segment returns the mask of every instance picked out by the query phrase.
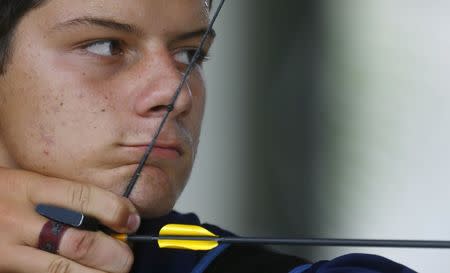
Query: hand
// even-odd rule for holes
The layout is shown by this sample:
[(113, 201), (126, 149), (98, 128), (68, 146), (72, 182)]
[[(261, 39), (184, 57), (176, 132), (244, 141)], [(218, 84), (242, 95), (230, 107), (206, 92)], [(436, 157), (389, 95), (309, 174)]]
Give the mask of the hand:
[(58, 254), (53, 254), (37, 249), (39, 235), (42, 228), (48, 220), (35, 212), (35, 205), (40, 204), (48, 204), (75, 210), (98, 219), (103, 225), (119, 233), (130, 233), (136, 231), (140, 222), (136, 209), (129, 200), (107, 191), (94, 186), (45, 176), (25, 171), (0, 168), (0, 272), (37, 273), (63, 273), (67, 272), (94, 273), (104, 272), (119, 273), (129, 272), (133, 262), (133, 254), (128, 245), (113, 238), (101, 232), (84, 231), (70, 228), (65, 232), (60, 242)]

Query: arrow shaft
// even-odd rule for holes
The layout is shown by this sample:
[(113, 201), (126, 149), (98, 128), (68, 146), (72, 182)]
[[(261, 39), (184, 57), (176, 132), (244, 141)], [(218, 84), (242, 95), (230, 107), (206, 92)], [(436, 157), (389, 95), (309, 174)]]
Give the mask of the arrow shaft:
[(253, 237), (209, 237), (187, 236), (158, 236), (136, 235), (130, 235), (126, 240), (133, 242), (147, 242), (161, 240), (177, 240), (200, 241), (215, 241), (221, 243), (246, 244), (284, 245), (313, 246), (329, 246), (374, 247), (405, 248), (446, 248), (450, 249), (450, 241), (438, 241), (416, 240), (379, 240), (357, 239), (324, 239), (302, 238), (275, 238)]
[(306, 238), (302, 239), (289, 239), (267, 238), (244, 238), (236, 240), (233, 238), (223, 238), (223, 242), (246, 243), (256, 243), (274, 245), (291, 245), (314, 246), (341, 246), (364, 247), (375, 247), (418, 248), (450, 248), (450, 241), (431, 241), (409, 240), (378, 240), (356, 239), (310, 239)]

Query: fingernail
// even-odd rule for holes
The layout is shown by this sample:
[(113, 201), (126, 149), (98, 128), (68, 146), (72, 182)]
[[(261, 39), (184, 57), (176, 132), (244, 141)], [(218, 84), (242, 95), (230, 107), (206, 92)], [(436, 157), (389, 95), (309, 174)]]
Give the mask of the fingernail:
[(133, 214), (129, 216), (127, 223), (127, 227), (131, 232), (135, 232), (139, 228), (141, 220), (140, 221), (140, 216), (137, 214)]

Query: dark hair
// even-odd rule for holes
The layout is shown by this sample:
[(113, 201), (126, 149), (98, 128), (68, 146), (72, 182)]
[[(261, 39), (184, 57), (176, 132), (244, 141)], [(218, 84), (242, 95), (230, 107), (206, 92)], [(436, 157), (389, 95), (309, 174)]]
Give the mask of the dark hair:
[(26, 13), (42, 4), (46, 0), (1, 0), (0, 7), (0, 74), (3, 74), (5, 72), (7, 64), (11, 54), (11, 45), (14, 35), (15, 28), (21, 19)]

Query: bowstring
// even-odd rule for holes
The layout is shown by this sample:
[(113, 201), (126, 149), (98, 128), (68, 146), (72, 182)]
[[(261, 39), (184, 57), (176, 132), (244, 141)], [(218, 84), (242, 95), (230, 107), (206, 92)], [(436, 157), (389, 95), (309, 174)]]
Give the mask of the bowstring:
[(168, 107), (157, 129), (140, 160), (139, 164), (136, 169), (133, 175), (129, 181), (126, 189), (123, 195), (124, 197), (128, 198), (137, 182), (141, 174), (141, 172), (146, 163), (161, 132), (167, 120), (170, 113), (174, 110), (175, 104), (183, 88), (186, 83), (188, 78), (196, 63), (201, 54), (202, 50), (209, 35), (211, 34), (213, 26), (224, 4), (225, 0), (221, 0), (204, 34), (203, 35), (199, 46), (196, 50), (188, 66), (185, 70), (182, 78), (170, 102), (166, 107)]
[[(123, 196), (128, 198), (132, 191), (140, 176), (142, 170), (158, 138), (169, 115), (174, 109), (175, 104), (183, 87), (187, 80), (189, 75), (194, 67), (198, 59), (206, 41), (212, 30), (212, 28), (224, 4), (225, 0), (221, 0), (208, 26), (206, 31), (202, 37), (199, 47), (197, 48), (191, 61), (186, 69), (178, 87), (175, 92), (169, 105), (167, 105), (167, 110), (165, 113), (157, 130), (153, 136), (151, 143), (147, 146), (146, 150), (141, 159), (139, 164), (134, 173), (128, 184)], [(413, 247), (430, 247), (423, 242), (417, 241), (417, 245)], [(355, 239), (354, 241), (358, 243), (358, 246), (369, 246), (361, 240)], [(370, 241), (379, 243), (388, 240), (370, 240)], [(448, 243), (448, 241), (435, 241), (438, 243)], [(431, 248), (438, 248), (435, 246), (431, 246)], [(329, 244), (324, 244), (325, 246)]]

